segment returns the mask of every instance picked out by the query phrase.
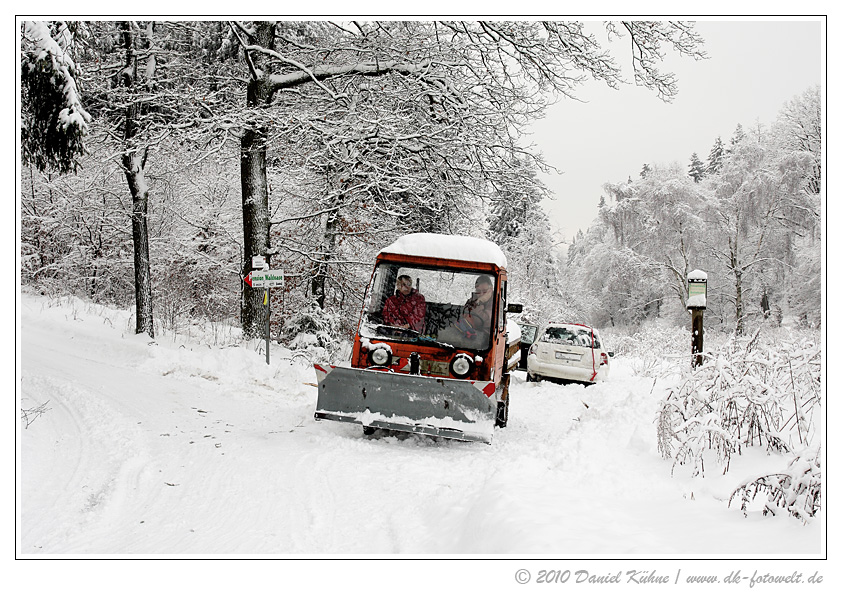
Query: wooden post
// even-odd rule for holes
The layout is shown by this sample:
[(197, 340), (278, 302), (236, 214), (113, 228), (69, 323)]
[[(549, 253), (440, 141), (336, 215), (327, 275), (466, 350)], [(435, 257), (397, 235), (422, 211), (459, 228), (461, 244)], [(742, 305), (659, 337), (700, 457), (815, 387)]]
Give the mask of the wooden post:
[(266, 364), (269, 365), (270, 363), (270, 320), (271, 316), (270, 307), (270, 291), (267, 287), (264, 294), (265, 310), (265, 340), (266, 360)]
[(703, 363), (704, 343), (703, 315), (706, 308), (707, 286), (707, 273), (699, 269), (688, 273), (688, 291), (687, 308), (691, 313), (691, 364), (694, 369)]
[(703, 363), (704, 342), (704, 335), (703, 322), (704, 308), (690, 308), (691, 312), (691, 364), (693, 368), (697, 367)]

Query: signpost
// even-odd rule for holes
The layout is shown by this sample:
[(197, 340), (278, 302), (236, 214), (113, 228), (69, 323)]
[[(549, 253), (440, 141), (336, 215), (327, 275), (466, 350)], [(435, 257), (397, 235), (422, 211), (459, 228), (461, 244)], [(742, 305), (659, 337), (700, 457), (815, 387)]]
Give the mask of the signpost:
[(245, 281), (249, 286), (256, 289), (261, 288), (267, 289), (274, 288), (282, 288), (284, 284), (284, 272), (281, 268), (277, 270), (266, 269), (258, 271), (252, 271), (246, 276)]
[(697, 270), (688, 273), (688, 293), (687, 308), (691, 313), (691, 364), (694, 368), (702, 364), (703, 360), (703, 340), (704, 336), (703, 321), (703, 315), (706, 308), (707, 280), (707, 274), (703, 271)]
[(266, 363), (270, 365), (270, 319), (271, 315), (270, 308), (270, 288), (282, 288), (284, 283), (284, 273), (283, 269), (273, 270), (269, 269), (269, 265), (266, 261), (264, 256), (254, 256), (252, 259), (252, 268), (261, 270), (253, 270), (247, 274), (244, 279), (245, 283), (254, 289), (264, 289), (264, 296), (263, 303), (266, 308), (265, 323), (265, 341)]

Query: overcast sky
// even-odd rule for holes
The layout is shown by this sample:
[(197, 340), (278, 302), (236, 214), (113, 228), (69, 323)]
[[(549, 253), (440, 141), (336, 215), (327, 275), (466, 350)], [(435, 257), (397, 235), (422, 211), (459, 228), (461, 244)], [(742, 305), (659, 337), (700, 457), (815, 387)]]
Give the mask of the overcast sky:
[[(548, 110), (547, 116), (536, 125), (531, 139), (549, 162), (564, 173), (543, 177), (556, 199), (543, 204), (561, 237), (569, 241), (579, 229), (586, 230), (597, 215), (597, 207), (604, 183), (637, 178), (644, 164), (667, 164), (677, 161), (686, 167), (694, 151), (705, 162), (718, 135), (727, 145), (738, 123), (747, 129), (758, 121), (765, 125), (771, 124), (784, 104), (810, 87), (824, 83), (824, 23), (815, 18), (801, 21), (719, 20), (697, 21), (696, 29), (705, 40), (706, 61), (698, 61), (669, 54), (661, 70), (677, 73), (679, 89), (678, 97), (669, 104), (660, 101), (654, 92), (628, 85), (616, 91), (591, 81), (579, 89), (578, 96), (586, 104), (564, 98)], [(610, 47), (618, 61), (628, 62), (627, 38), (624, 43), (613, 42)], [(595, 34), (601, 23), (593, 23)]]

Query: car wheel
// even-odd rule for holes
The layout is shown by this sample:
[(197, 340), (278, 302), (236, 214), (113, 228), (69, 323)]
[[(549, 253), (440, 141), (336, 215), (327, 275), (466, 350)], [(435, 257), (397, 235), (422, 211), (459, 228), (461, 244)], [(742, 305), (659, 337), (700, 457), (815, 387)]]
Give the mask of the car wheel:
[(363, 434), (367, 436), (373, 435), (376, 429), (376, 428), (369, 426), (363, 426)]
[(529, 373), (528, 372), (526, 378), (527, 382), (538, 382), (540, 381), (540, 377), (536, 375), (533, 375)]

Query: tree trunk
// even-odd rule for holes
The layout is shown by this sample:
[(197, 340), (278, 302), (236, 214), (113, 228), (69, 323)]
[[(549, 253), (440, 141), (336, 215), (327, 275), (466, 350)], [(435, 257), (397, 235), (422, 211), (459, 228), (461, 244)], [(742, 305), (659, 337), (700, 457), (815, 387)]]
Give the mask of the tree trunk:
[(324, 309), (326, 297), (326, 282), (330, 260), (335, 250), (336, 240), (336, 236), (339, 226), (340, 216), (338, 210), (332, 210), (327, 214), (327, 218), (325, 226), (324, 239), (322, 245), (322, 254), (313, 279), (311, 283), (312, 294), (320, 309)]
[[(268, 263), (270, 247), (267, 169), (267, 139), (266, 128), (257, 122), (252, 122), (241, 138), (241, 182), (243, 213), (244, 253), (243, 278), (250, 272), (252, 256), (265, 255)], [(265, 317), (262, 304), (263, 290), (253, 289), (244, 282), (241, 306), (241, 322), (245, 340), (261, 336)], [(271, 92), (263, 79), (250, 81), (247, 93), (247, 105), (251, 108), (265, 104), (271, 97)]]
[(735, 285), (735, 311), (736, 323), (735, 334), (741, 337), (744, 333), (744, 322), (742, 289), (742, 275), (743, 271), (739, 254), (739, 227), (739, 217), (735, 226), (734, 238), (729, 240), (730, 259), (729, 265), (734, 275)]
[[(252, 256), (263, 255), (270, 259), (270, 225), (268, 199), (267, 154), (267, 128), (260, 121), (250, 121), (241, 139), (241, 185), (243, 212), (243, 278), (251, 271)], [(263, 335), (265, 314), (263, 307), (263, 289), (253, 289), (244, 282), (241, 304), (241, 322), (244, 338), (248, 340)], [(271, 68), (264, 64), (265, 57), (256, 52), (250, 59), (254, 61), (252, 76), (247, 88), (247, 106), (250, 110), (263, 107), (270, 103), (275, 92), (266, 78)], [(254, 25), (252, 41), (261, 47), (270, 48), (274, 46), (274, 22), (256, 21)]]
[(744, 326), (744, 319), (742, 291), (742, 273), (739, 269), (735, 269), (735, 304), (736, 326), (736, 335), (739, 336), (743, 335), (745, 331)]
[[(137, 147), (132, 142), (138, 130), (138, 120), (139, 104), (133, 103), (126, 108), (126, 114), (122, 163), (132, 199), (132, 232), (134, 259), (136, 305), (136, 334), (146, 333), (154, 339), (151, 275), (148, 234), (148, 206), (149, 192), (144, 173), (145, 159), (139, 155)], [(127, 21), (121, 25), (126, 53), (126, 63), (121, 80), (126, 87), (135, 87), (137, 65), (132, 28)]]
[[(244, 277), (249, 273), (253, 256), (260, 255), (268, 256), (269, 246), (269, 230), (268, 189), (266, 167), (266, 135), (264, 129), (256, 127), (245, 131), (241, 140), (241, 181), (243, 208), (244, 253), (243, 272)], [(250, 339), (260, 336), (263, 331), (263, 290), (252, 288), (244, 283), (241, 307), (241, 322), (245, 339)]]
[(135, 151), (128, 151), (123, 154), (122, 160), (124, 169), (132, 198), (132, 234), (134, 253), (135, 286), (136, 306), (136, 334), (146, 333), (154, 339), (151, 273), (149, 250), (148, 229), (148, 189), (143, 171), (142, 161)]

